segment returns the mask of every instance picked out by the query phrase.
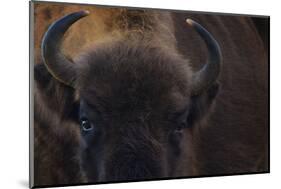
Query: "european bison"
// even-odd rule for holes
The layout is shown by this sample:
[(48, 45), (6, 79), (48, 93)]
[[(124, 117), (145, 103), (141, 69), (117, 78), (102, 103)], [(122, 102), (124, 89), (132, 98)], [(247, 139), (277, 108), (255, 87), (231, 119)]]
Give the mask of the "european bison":
[[(78, 54), (71, 57), (62, 48), (77, 48), (76, 43), (65, 45), (64, 41), (71, 37), (71, 33), (67, 33), (70, 27), (75, 26), (77, 21), (88, 15), (88, 11), (73, 12), (55, 21), (46, 32), (42, 40), (41, 53), (42, 59), (37, 57), (34, 72), (35, 87), (34, 92), (34, 135), (35, 139), (34, 158), (34, 186), (140, 180), (194, 176), (220, 175), (268, 171), (267, 147), (268, 133), (267, 54), (262, 41), (251, 19), (245, 16), (221, 16), (191, 13), (149, 10), (99, 7), (103, 23), (97, 22), (109, 33)], [(76, 27), (75, 36), (83, 41), (84, 30)], [(96, 22), (93, 18), (86, 23)]]

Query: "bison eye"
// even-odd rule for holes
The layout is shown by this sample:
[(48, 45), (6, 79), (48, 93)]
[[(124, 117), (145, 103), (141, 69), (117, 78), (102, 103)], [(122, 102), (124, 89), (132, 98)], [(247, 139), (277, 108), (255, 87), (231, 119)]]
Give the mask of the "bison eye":
[(176, 126), (175, 131), (181, 131), (183, 129), (187, 127), (187, 125), (186, 121), (180, 121), (182, 122), (178, 123), (177, 128)]
[(81, 120), (81, 124), (80, 122), (83, 131), (91, 131), (93, 128), (93, 126), (87, 118), (82, 118)]

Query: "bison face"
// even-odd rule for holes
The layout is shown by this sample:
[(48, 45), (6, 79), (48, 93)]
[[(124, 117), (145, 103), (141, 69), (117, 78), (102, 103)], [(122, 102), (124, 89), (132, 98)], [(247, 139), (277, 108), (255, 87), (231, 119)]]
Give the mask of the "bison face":
[(115, 40), (110, 43), (97, 45), (76, 59), (72, 62), (61, 53), (60, 46), (63, 35), (69, 26), (80, 18), (89, 13), (82, 11), (67, 16), (54, 23), (46, 33), (42, 45), (43, 59), (50, 73), (59, 81), (74, 88), (80, 104), (79, 115), (82, 138), (81, 150), (82, 166), (86, 172), (90, 181), (115, 181), (137, 179), (149, 179), (176, 176), (185, 176), (193, 174), (193, 162), (194, 152), (192, 148), (192, 135), (194, 126), (206, 113), (217, 92), (216, 79), (218, 75), (220, 66), (220, 51), (216, 42), (208, 32), (198, 24), (189, 20), (188, 23), (192, 24), (206, 42), (209, 52), (209, 62), (199, 72), (193, 73), (184, 59), (174, 50), (152, 44), (148, 42), (123, 39)]
[(85, 168), (92, 178), (98, 178), (105, 181), (133, 179), (158, 178), (171, 175), (176, 169), (175, 165), (182, 153), (182, 146), (183, 129), (190, 126), (187, 122), (187, 118), (190, 107), (190, 80), (191, 74), (187, 62), (175, 54), (169, 54), (165, 55), (164, 50), (141, 44), (123, 41), (112, 44), (99, 46), (77, 59), (76, 63), (83, 66), (80, 77), (78, 81), (79, 85), (77, 92), (80, 100), (80, 114), (81, 132), (85, 141), (83, 155)]

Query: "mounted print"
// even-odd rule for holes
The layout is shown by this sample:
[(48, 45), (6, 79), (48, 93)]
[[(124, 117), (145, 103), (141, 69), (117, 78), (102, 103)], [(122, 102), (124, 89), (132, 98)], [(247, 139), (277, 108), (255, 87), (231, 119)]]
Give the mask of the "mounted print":
[(124, 7), (32, 1), (30, 5), (30, 187), (46, 187), (170, 179), (261, 173), (269, 173), (269, 16), (235, 15), (231, 14)]

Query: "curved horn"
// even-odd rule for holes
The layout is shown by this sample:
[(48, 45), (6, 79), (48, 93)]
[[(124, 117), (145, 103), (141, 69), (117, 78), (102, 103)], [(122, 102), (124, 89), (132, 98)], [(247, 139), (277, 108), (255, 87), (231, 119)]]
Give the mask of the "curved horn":
[(194, 74), (192, 82), (192, 95), (197, 95), (207, 89), (211, 86), (213, 82), (215, 82), (220, 72), (220, 70), (222, 62), (222, 54), (219, 46), (217, 42), (209, 32), (199, 24), (196, 22), (190, 19), (186, 19), (186, 22), (191, 26), (195, 28), (195, 29), (206, 43), (208, 51), (208, 60), (206, 64), (205, 64), (203, 68)]
[(76, 12), (65, 16), (53, 23), (49, 28), (45, 34), (43, 38), (41, 46), (42, 52), (42, 57), (45, 64), (48, 70), (52, 75), (54, 77), (61, 82), (67, 85), (74, 87), (74, 83), (76, 78), (76, 65), (70, 60), (64, 56), (60, 49), (61, 47), (63, 37), (68, 28), (74, 23), (83, 17), (87, 16), (90, 13), (87, 11), (79, 11), (81, 12)]

